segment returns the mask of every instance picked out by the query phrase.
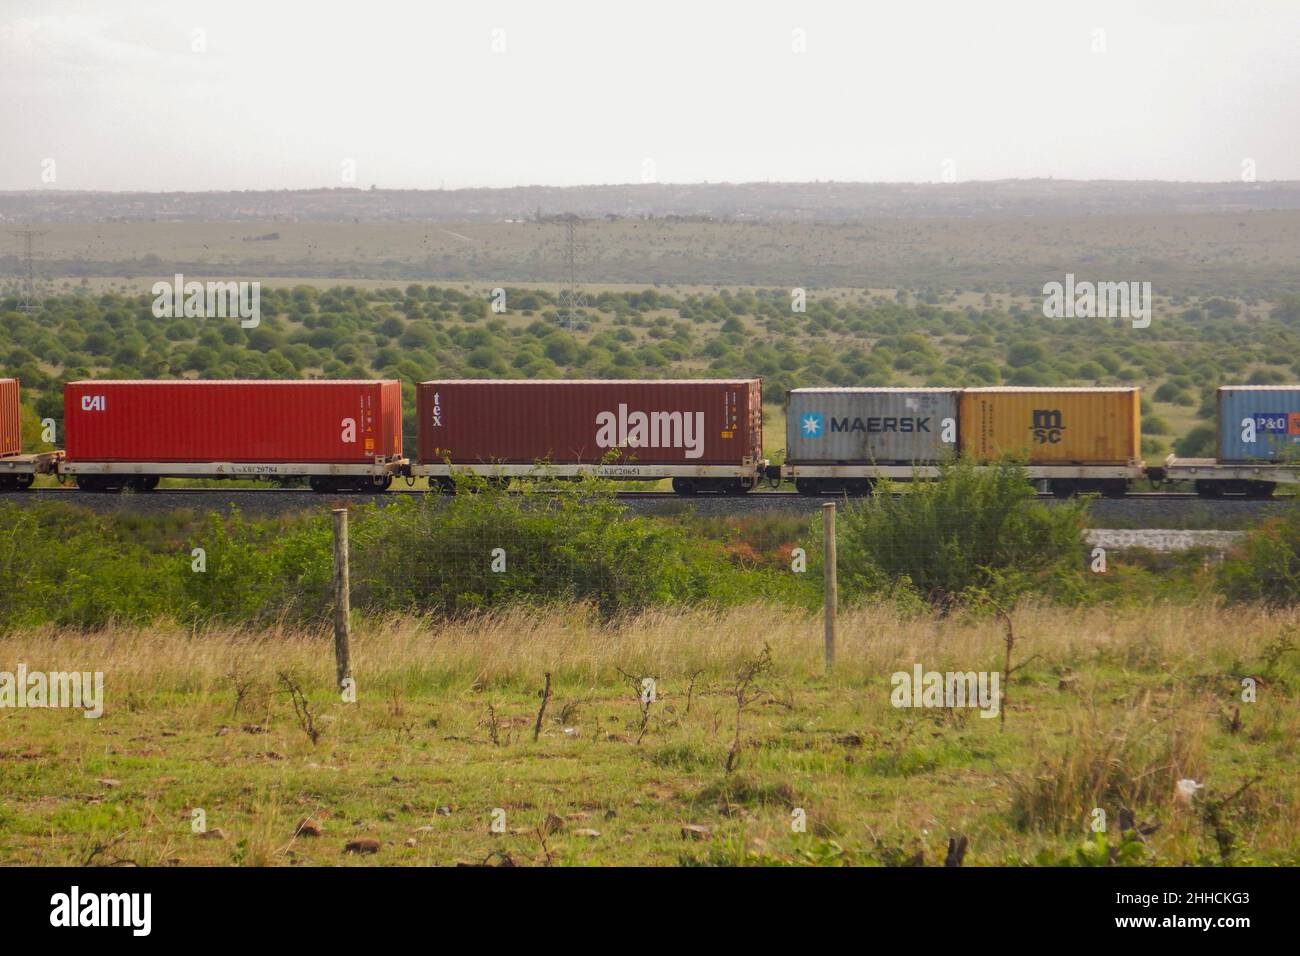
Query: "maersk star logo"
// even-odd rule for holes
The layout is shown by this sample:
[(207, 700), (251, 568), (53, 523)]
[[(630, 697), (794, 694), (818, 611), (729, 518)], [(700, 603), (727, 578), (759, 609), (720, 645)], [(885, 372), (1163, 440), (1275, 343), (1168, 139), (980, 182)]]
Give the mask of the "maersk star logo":
[(810, 438), (821, 437), (824, 431), (824, 419), (822, 414), (818, 413), (809, 413), (802, 416), (800, 421), (800, 425), (802, 436)]

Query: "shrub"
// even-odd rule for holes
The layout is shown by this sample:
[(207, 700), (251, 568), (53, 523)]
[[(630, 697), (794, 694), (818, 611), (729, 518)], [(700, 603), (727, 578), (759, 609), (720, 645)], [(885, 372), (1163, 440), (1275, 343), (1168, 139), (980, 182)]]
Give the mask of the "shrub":
[(206, 533), (199, 542), (205, 553), (205, 572), (194, 573), (189, 552), (182, 555), (174, 567), (179, 578), (181, 601), (172, 612), (180, 619), (196, 623), (214, 620), (263, 623), (277, 619), (323, 618), (332, 610), (332, 537), (328, 518), (314, 518), (302, 523), (290, 533), (281, 533), (274, 526), (245, 523), (236, 509), (227, 522), (215, 514), (209, 515)]
[[(731, 553), (726, 543), (697, 534), (691, 526), (626, 513), (605, 482), (590, 481), (545, 491), (531, 484), (514, 493), (468, 476), (455, 497), (402, 498), (386, 506), (354, 509), (350, 531), (352, 607), (361, 613), (407, 612), (454, 615), (505, 605), (581, 602), (608, 616), (654, 607), (739, 603), (760, 597), (812, 606), (817, 598), (806, 577)], [(324, 622), (332, 612), (332, 528), (329, 514), (249, 522), (235, 512), (228, 518), (210, 514), (204, 522), (99, 517), (58, 504), (32, 503), (29, 507), (0, 506), (0, 634), (46, 623), (93, 629), (117, 622), (142, 623), (167, 618), (198, 625), (216, 622), (262, 625), (278, 622)], [(203, 548), (205, 566), (200, 574), (192, 566), (194, 546)]]
[(527, 484), (519, 494), (488, 487), (480, 480), (463, 478), (458, 496), (433, 500), (406, 500), (364, 513), (353, 526), (353, 607), (379, 611), (413, 610), (453, 615), (504, 603), (586, 602), (607, 615), (649, 607), (703, 602), (730, 603), (783, 586), (781, 576), (765, 571), (747, 571), (731, 566), (721, 545), (691, 537), (682, 527), (625, 513), (603, 482), (583, 482), (578, 489), (543, 495)]
[(1276, 607), (1300, 605), (1300, 506), (1292, 504), (1283, 515), (1263, 522), (1251, 529), (1238, 547), (1224, 560), (1219, 569), (1218, 584), (1225, 597), (1233, 603), (1259, 602)]
[(938, 481), (912, 483), (906, 492), (887, 482), (879, 486), (876, 495), (847, 504), (837, 527), (839, 579), (846, 598), (907, 591), (944, 609), (983, 592), (1000, 600), (1010, 600), (1031, 589), (1063, 595), (1069, 591), (1083, 560), (1082, 526), (1087, 504), (1079, 502), (1048, 506), (1038, 502), (1024, 467), (1007, 461), (983, 471), (965, 462), (943, 466)]
[(28, 506), (0, 505), (0, 614), (0, 636), (26, 626), (46, 623), (85, 628), (101, 627), (113, 622), (146, 622), (164, 613), (176, 594), (165, 576), (157, 573), (144, 550), (119, 536), (110, 521), (55, 505), (36, 504)]
[(1210, 425), (1197, 425), (1186, 435), (1174, 442), (1174, 451), (1179, 457), (1199, 458), (1212, 458), (1216, 454), (1217, 436), (1215, 428)]

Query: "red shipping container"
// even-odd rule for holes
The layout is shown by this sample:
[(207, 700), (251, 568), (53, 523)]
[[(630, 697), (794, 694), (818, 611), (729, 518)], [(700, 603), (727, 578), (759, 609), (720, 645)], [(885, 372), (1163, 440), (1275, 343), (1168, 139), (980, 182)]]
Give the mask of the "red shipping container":
[(659, 465), (742, 465), (762, 458), (761, 379), (731, 380), (448, 380), (417, 384), (417, 447), (421, 463), (438, 464), (449, 458), (453, 464), (531, 464), (544, 460), (554, 464), (598, 463), (613, 449), (623, 450), (617, 461)]
[(19, 401), (19, 383), (17, 379), (5, 378), (0, 380), (0, 456), (19, 455), (21, 448)]
[(402, 451), (400, 383), (395, 381), (79, 381), (64, 385), (64, 430), (68, 462), (165, 462), (372, 463), (376, 457), (398, 458)]

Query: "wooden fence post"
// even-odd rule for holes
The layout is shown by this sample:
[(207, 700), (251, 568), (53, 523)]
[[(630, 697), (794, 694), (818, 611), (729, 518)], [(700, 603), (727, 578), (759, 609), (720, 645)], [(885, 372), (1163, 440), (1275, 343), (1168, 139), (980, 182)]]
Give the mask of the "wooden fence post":
[(823, 505), (824, 558), (824, 649), (826, 670), (829, 675), (834, 665), (836, 620), (838, 601), (836, 537), (836, 502), (828, 502)]
[(333, 580), (335, 604), (334, 609), (334, 636), (338, 686), (342, 689), (345, 679), (351, 678), (350, 661), (350, 595), (348, 529), (348, 509), (334, 509), (333, 514), (334, 573)]

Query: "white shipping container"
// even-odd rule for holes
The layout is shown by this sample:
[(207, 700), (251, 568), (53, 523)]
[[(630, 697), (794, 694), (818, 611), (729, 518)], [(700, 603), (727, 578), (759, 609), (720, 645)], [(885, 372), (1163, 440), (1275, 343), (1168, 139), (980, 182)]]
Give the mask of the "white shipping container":
[(787, 462), (798, 464), (837, 463), (903, 464), (913, 462), (935, 462), (955, 456), (957, 443), (958, 389), (858, 388), (827, 388), (799, 388), (787, 392)]

